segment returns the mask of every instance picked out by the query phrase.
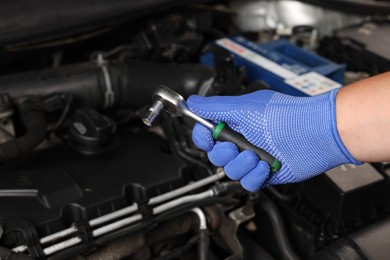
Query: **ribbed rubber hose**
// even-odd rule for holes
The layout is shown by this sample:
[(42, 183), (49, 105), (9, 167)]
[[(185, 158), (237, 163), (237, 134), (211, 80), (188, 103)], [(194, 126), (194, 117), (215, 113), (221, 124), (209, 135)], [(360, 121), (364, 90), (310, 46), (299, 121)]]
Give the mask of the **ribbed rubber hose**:
[[(96, 62), (91, 62), (65, 66), (58, 68), (53, 68), (0, 77), (0, 92), (10, 93), (11, 97), (17, 97), (29, 95), (38, 95), (45, 96), (57, 93), (69, 94), (73, 96), (76, 104), (93, 108), (100, 109), (111, 107), (138, 108), (143, 105), (148, 104), (152, 101), (151, 97), (154, 89), (161, 85), (165, 85), (173, 89), (185, 97), (196, 92), (202, 85), (208, 83), (214, 76), (214, 69), (200, 64), (186, 64), (156, 63), (144, 61), (128, 60), (124, 61), (115, 60), (111, 61), (107, 61), (103, 67)], [(113, 99), (107, 103), (106, 94), (111, 90), (113, 93)]]
[[(106, 61), (104, 65), (94, 62), (71, 65), (59, 68), (54, 68), (1, 77), (0, 82), (0, 92), (9, 93), (13, 98), (29, 96), (46, 96), (58, 93), (71, 94), (78, 105), (101, 109), (113, 107), (121, 107), (138, 108), (151, 102), (154, 89), (161, 85), (166, 85), (185, 96), (195, 93), (199, 87), (213, 79), (214, 72), (211, 68), (198, 64), (165, 64), (142, 61), (126, 60), (128, 61)], [(21, 120), (27, 130), (25, 135), (16, 139), (0, 144), (0, 163), (13, 159), (35, 148), (45, 138), (47, 131), (47, 126), (43, 111), (34, 103), (26, 100), (19, 108)], [(111, 93), (111, 98), (107, 99), (107, 93)]]

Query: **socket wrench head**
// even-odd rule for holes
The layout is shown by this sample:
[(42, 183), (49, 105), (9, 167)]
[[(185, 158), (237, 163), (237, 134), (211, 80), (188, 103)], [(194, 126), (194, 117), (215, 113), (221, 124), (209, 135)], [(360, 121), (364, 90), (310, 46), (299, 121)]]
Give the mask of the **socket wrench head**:
[(187, 116), (191, 118), (197, 122), (212, 130), (214, 129), (214, 124), (200, 117), (192, 112), (188, 107), (183, 97), (174, 91), (169, 88), (164, 86), (161, 86), (154, 92), (153, 97), (154, 103), (151, 108), (150, 107), (145, 116), (142, 120), (146, 125), (151, 126), (158, 116), (162, 109), (173, 115), (178, 116)]
[(164, 110), (173, 115), (180, 116), (184, 115), (183, 114), (181, 108), (184, 106), (182, 105), (186, 106), (184, 98), (179, 94), (171, 89), (165, 86), (161, 86), (154, 92), (153, 97), (154, 102), (158, 101), (162, 102)]
[(161, 86), (155, 90), (152, 97), (154, 102), (152, 106), (148, 110), (145, 115), (142, 119), (143, 123), (148, 126), (152, 126), (152, 125), (159, 115), (163, 109), (169, 113), (178, 116), (183, 116), (182, 112), (181, 107), (186, 106), (184, 98), (180, 95), (174, 91), (165, 86)]

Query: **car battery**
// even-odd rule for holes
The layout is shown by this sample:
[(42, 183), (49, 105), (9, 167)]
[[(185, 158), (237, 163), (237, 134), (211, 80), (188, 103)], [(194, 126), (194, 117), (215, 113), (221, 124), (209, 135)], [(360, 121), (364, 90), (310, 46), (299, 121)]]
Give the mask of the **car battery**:
[[(257, 80), (261, 80), (269, 84), (272, 89), (287, 94), (297, 96), (313, 96), (325, 93), (333, 89), (342, 87), (345, 68), (346, 66), (334, 63), (320, 56), (299, 47), (283, 39), (270, 42), (263, 44), (252, 42), (240, 36), (236, 36), (228, 38), (223, 38), (215, 41), (214, 44), (223, 48), (230, 52), (233, 56), (235, 65), (245, 67), (248, 84)], [(212, 52), (205, 52), (201, 57), (201, 63), (214, 66), (214, 58)]]

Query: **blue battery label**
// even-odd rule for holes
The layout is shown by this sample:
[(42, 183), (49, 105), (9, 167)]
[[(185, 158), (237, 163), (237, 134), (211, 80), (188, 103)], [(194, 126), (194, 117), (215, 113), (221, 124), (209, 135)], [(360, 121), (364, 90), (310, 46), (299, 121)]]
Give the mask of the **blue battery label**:
[[(304, 94), (304, 95), (313, 96), (322, 94), (339, 87), (343, 86), (339, 83), (316, 72), (309, 69), (295, 61), (276, 52), (269, 51), (241, 37), (236, 37), (234, 41), (228, 38), (224, 38), (216, 41), (216, 44), (224, 48), (249, 63), (262, 68), (279, 77), (282, 81), (278, 85), (283, 84), (287, 87), (293, 88)], [(275, 82), (272, 86), (275, 87)]]

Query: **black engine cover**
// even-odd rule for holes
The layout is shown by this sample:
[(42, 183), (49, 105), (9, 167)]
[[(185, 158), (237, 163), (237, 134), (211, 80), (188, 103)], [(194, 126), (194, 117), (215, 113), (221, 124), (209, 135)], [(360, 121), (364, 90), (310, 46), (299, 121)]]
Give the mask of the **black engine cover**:
[(136, 201), (144, 201), (148, 198), (183, 185), (186, 181), (183, 175), (184, 164), (176, 157), (169, 152), (164, 141), (159, 137), (145, 131), (133, 131), (129, 129), (120, 129), (118, 133), (118, 140), (113, 150), (97, 157), (86, 157), (79, 154), (66, 145), (28, 155), (0, 167), (0, 220), (5, 221), (12, 219), (24, 219), (32, 223), (37, 229), (39, 238), (68, 227), (73, 223), (89, 220), (127, 206)]

